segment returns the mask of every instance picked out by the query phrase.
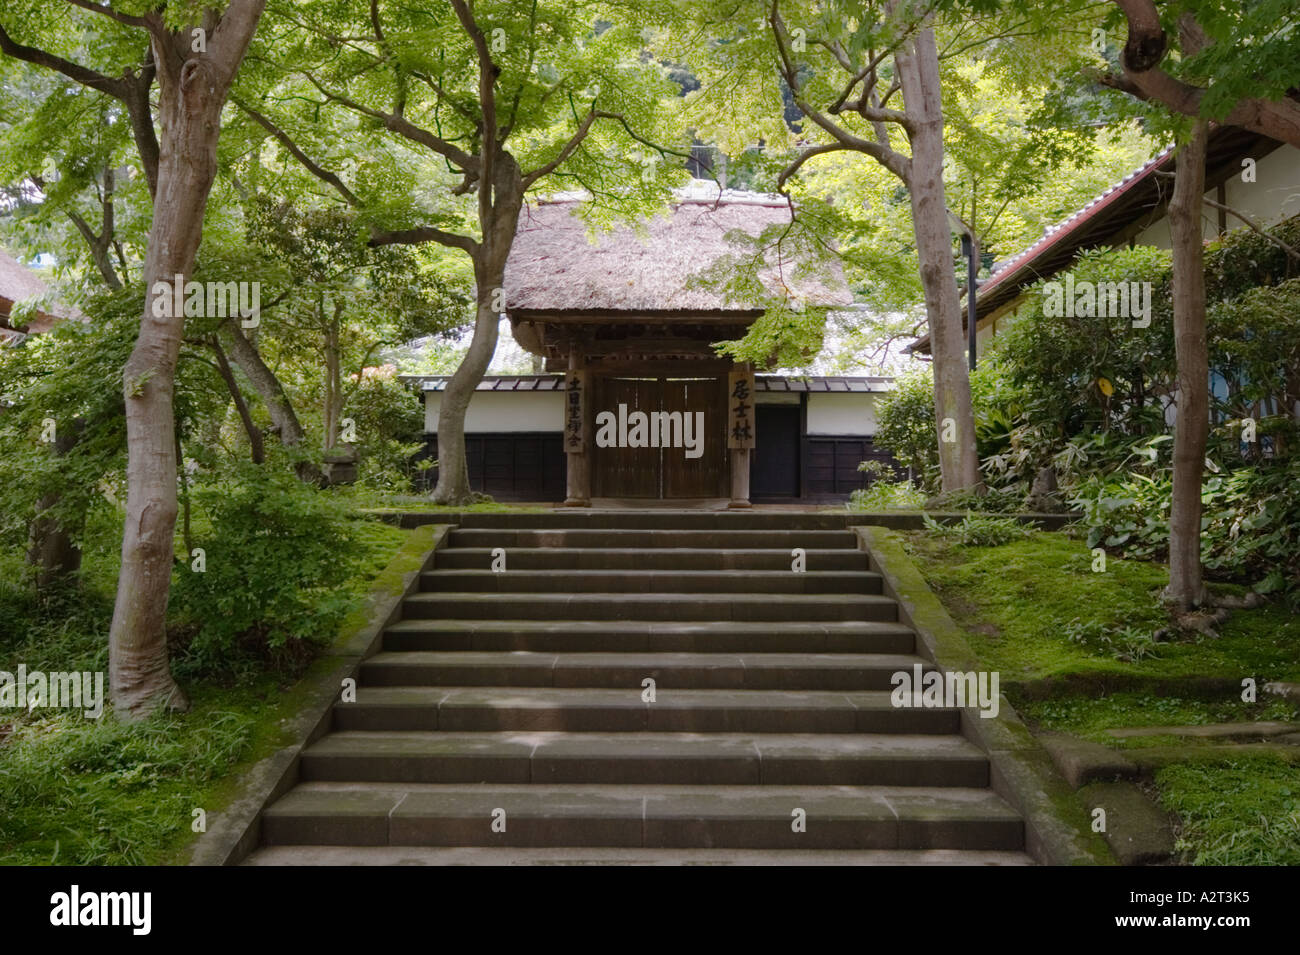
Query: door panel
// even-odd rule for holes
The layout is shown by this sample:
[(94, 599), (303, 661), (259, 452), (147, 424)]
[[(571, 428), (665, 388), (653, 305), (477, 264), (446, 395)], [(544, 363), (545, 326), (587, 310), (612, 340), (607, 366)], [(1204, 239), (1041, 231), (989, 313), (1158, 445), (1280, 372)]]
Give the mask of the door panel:
[(726, 446), (726, 381), (715, 379), (668, 379), (663, 382), (664, 411), (691, 414), (703, 412), (704, 431), (701, 443), (702, 455), (697, 458), (686, 458), (686, 448), (669, 448), (664, 450), (663, 459), (665, 497), (674, 498), (724, 497), (729, 495), (729, 458)]
[(796, 498), (800, 496), (800, 448), (801, 408), (797, 405), (770, 405), (758, 404), (755, 409), (756, 442), (751, 455), (751, 497), (765, 497)]
[(596, 496), (623, 498), (656, 498), (661, 497), (660, 448), (597, 447), (594, 439), (600, 430), (595, 424), (596, 415), (608, 411), (617, 416), (620, 404), (625, 404), (629, 415), (634, 411), (650, 412), (658, 409), (660, 404), (660, 386), (656, 379), (634, 379), (596, 378), (596, 400), (592, 418), (593, 492)]
[(644, 498), (724, 497), (729, 493), (729, 460), (726, 444), (726, 380), (715, 379), (625, 379), (601, 377), (595, 380), (595, 414), (606, 411), (617, 415), (620, 403), (627, 406), (627, 411), (685, 413), (703, 412), (704, 433), (701, 444), (702, 456), (687, 459), (685, 447), (658, 448), (596, 447), (594, 439), (599, 430), (593, 425), (593, 494), (600, 497)]

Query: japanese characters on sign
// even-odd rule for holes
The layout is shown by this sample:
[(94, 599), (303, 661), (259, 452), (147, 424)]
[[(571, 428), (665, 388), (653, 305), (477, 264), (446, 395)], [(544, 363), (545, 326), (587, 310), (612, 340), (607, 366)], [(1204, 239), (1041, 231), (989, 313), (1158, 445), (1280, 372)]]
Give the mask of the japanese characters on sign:
[(754, 422), (754, 375), (750, 372), (732, 372), (728, 376), (728, 449), (735, 450), (753, 449), (755, 445)]
[(566, 453), (581, 454), (585, 449), (585, 400), (587, 372), (579, 370), (571, 370), (566, 373), (565, 384), (565, 449)]

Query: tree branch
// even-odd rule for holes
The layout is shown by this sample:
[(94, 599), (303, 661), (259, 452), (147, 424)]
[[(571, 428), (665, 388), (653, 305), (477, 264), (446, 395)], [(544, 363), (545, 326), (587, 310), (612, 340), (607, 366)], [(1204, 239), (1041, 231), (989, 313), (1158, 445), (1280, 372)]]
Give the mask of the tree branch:
[(95, 3), (90, 0), (66, 0), (66, 2), (76, 7), (103, 15), (125, 25), (148, 29), (149, 25), (146, 18), (127, 14), (113, 9), (110, 5), (103, 5)]
[(462, 234), (449, 232), (435, 227), (426, 226), (412, 229), (373, 233), (367, 244), (370, 248), (402, 244), (418, 244), (431, 241), (450, 247), (461, 249), (474, 257), (480, 244), (470, 237)]
[(309, 72), (304, 71), (303, 75), (328, 99), (354, 111), (382, 122), (387, 129), (442, 156), (466, 172), (478, 172), (480, 164), (479, 159), (467, 153), (445, 140), (410, 122), (403, 117), (369, 107), (327, 89)]
[(1280, 248), (1299, 263), (1300, 261), (1300, 251), (1285, 242), (1239, 211), (1229, 206), (1207, 198), (1203, 197), (1203, 203), (1231, 215), (1238, 219), (1253, 231)]
[(336, 190), (350, 206), (355, 208), (361, 205), (360, 200), (335, 173), (325, 169), (314, 161), (279, 127), (263, 114), (245, 102), (233, 93), (230, 98), (233, 103), (264, 129), (298, 160), (307, 171)]

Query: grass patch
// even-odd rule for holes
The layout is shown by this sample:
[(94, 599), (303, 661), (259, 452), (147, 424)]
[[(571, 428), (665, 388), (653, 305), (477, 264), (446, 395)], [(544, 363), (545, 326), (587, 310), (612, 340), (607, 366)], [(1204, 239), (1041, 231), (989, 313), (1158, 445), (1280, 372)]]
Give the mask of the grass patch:
[[(1106, 731), (1113, 728), (1130, 727), (1193, 725), (1256, 721), (1291, 721), (1297, 719), (1296, 707), (1282, 700), (1267, 700), (1251, 704), (1236, 699), (1214, 700), (1185, 699), (1138, 693), (1116, 693), (1102, 697), (1071, 697), (1017, 702), (1016, 708), (1028, 722), (1044, 729), (1069, 733), (1113, 746), (1144, 747), (1154, 745), (1160, 738), (1134, 738), (1123, 740), (1110, 736)], [(1197, 738), (1178, 738), (1179, 745), (1195, 745)]]
[(1080, 634), (1106, 632), (1114, 635), (1152, 633), (1169, 622), (1157, 598), (1167, 581), (1167, 570), (1159, 564), (1110, 559), (1104, 573), (1092, 572), (1093, 555), (1081, 542), (1057, 533), (1038, 532), (996, 547), (964, 546), (919, 531), (906, 534), (907, 547), (930, 584), (968, 636), (972, 648), (989, 667), (1001, 671), (1003, 682), (1018, 682), (1068, 674), (1130, 673), (1166, 678), (1205, 676), (1238, 679), (1250, 675), (1258, 681), (1300, 679), (1300, 618), (1276, 606), (1234, 611), (1216, 640), (1199, 635), (1195, 639), (1155, 643), (1135, 661), (1122, 640), (1080, 640)]
[[(964, 633), (981, 665), (1001, 672), (1003, 686), (1029, 725), (1083, 737), (1118, 749), (1177, 746), (1188, 751), (1206, 745), (1205, 755), (1191, 755), (1158, 771), (1153, 781), (1163, 805), (1181, 818), (1178, 846), (1186, 861), (1201, 865), (1300, 864), (1300, 766), (1276, 756), (1251, 754), (1225, 759), (1207, 748), (1212, 741), (1170, 736), (1120, 740), (1105, 733), (1110, 728), (1258, 721), (1296, 721), (1300, 716), (1295, 704), (1265, 697), (1254, 703), (1242, 702), (1238, 692), (1219, 692), (1216, 698), (1192, 691), (1194, 678), (1277, 680), (1295, 681), (1300, 675), (1300, 619), (1277, 606), (1234, 611), (1216, 639), (1199, 635), (1185, 640), (1153, 642), (1150, 635), (1169, 624), (1158, 598), (1167, 581), (1167, 568), (1154, 563), (1109, 559), (1104, 572), (1094, 572), (1092, 552), (1081, 542), (1062, 534), (1038, 532), (999, 546), (968, 546), (948, 535), (913, 532), (902, 536), (908, 551)], [(1187, 693), (1115, 692), (1099, 697), (1061, 691), (1045, 699), (1018, 698), (1014, 683), (1074, 676), (1132, 675), (1171, 681), (1187, 678)]]
[(1212, 763), (1183, 763), (1161, 769), (1155, 780), (1163, 807), (1178, 814), (1182, 827), (1176, 847), (1188, 853), (1193, 865), (1300, 865), (1300, 768), (1279, 758), (1259, 756)]

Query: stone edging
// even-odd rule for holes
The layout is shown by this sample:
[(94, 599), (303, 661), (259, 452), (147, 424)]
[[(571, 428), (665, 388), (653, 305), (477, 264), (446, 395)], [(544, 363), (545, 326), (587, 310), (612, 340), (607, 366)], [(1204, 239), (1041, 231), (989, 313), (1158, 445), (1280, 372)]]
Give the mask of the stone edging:
[(193, 844), (188, 865), (237, 865), (256, 848), (260, 839), (260, 812), (297, 783), (301, 751), (329, 731), (332, 711), (343, 679), (354, 677), (362, 661), (377, 652), (385, 629), (400, 618), (404, 598), (418, 589), (420, 574), (431, 566), (437, 549), (442, 544), (451, 525), (437, 524), (416, 528), (377, 578), (364, 606), (350, 616), (325, 654), (314, 663), (298, 686), (305, 702), (285, 726), (293, 742), (259, 761), (239, 783), (234, 796), (222, 810), (209, 814), (215, 824)]
[[(992, 788), (1023, 815), (1026, 831), (1026, 851), (1040, 863), (1053, 865), (1114, 864), (1114, 859), (1100, 837), (1090, 833), (1086, 816), (1065, 779), (1059, 774), (1046, 750), (1038, 743), (1004, 696), (997, 717), (985, 718), (973, 709), (962, 710), (962, 733), (986, 751), (990, 760)], [(856, 526), (859, 547), (868, 553), (872, 570), (882, 574), (884, 593), (898, 602), (901, 622), (910, 625), (918, 635), (918, 654), (929, 658), (940, 670), (979, 671), (982, 666), (961, 631), (905, 551), (896, 532), (880, 526)]]

